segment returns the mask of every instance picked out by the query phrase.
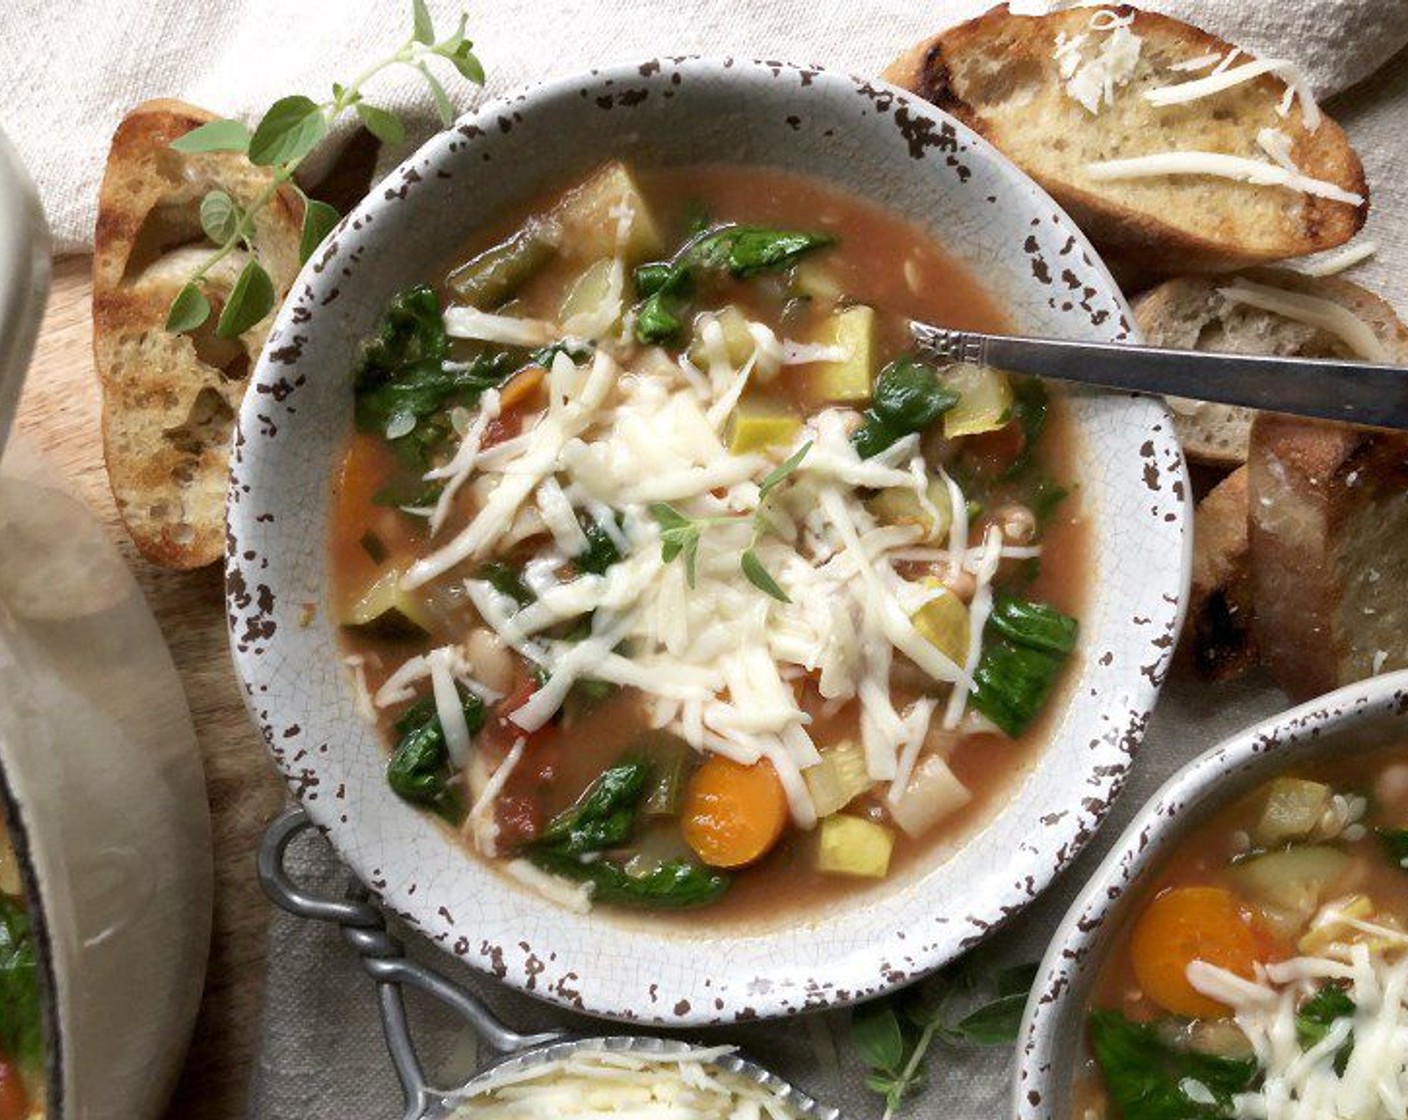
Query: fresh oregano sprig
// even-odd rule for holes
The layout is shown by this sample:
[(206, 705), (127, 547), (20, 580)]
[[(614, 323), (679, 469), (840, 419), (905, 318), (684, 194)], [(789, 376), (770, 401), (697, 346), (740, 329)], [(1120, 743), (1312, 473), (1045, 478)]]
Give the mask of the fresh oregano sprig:
[(395, 146), (403, 141), (406, 129), (397, 114), (366, 101), (361, 90), (374, 76), (389, 68), (408, 65), (424, 79), (443, 125), (449, 126), (455, 116), (447, 91), (429, 67), (434, 60), (448, 61), (465, 80), (482, 85), (485, 74), (465, 34), (468, 18), (463, 13), (453, 34), (438, 40), (425, 0), (413, 0), (412, 35), (392, 54), (373, 63), (347, 84), (333, 83), (331, 98), (318, 103), (303, 94), (284, 97), (270, 107), (252, 131), (239, 120), (219, 119), (205, 123), (174, 141), (170, 147), (182, 153), (233, 152), (245, 155), (253, 165), (271, 168), (272, 182), (244, 208), (226, 190), (211, 190), (200, 202), (200, 220), (203, 231), (216, 247), (190, 276), (169, 307), (166, 330), (186, 334), (208, 321), (212, 305), (203, 287), (213, 268), (242, 246), (251, 254), (226, 300), (215, 329), (218, 336), (232, 339), (260, 321), (274, 308), (275, 286), (256, 253), (254, 219), (286, 185), (299, 193), (305, 206), (299, 246), (300, 264), (310, 257), (341, 217), (331, 205), (307, 197), (293, 179), (297, 169), (347, 111), (355, 112), (365, 127), (384, 144)]
[(999, 971), (994, 979), (995, 993), (974, 1008), (970, 997), (966, 1013), (956, 1017), (953, 1007), (966, 995), (970, 996), (976, 986), (970, 976), (960, 976), (958, 983), (940, 984), (937, 1001), (927, 1003), (912, 989), (856, 1007), (851, 1017), (851, 1039), (858, 1053), (871, 1070), (866, 1079), (867, 1087), (885, 1099), (884, 1120), (892, 1120), (900, 1111), (904, 1099), (921, 1089), (927, 1079), (926, 1058), (935, 1040), (951, 1046), (972, 1045), (986, 1046), (1007, 1045), (1016, 1040), (1028, 994), (1037, 972), (1034, 965), (1021, 965)]
[(768, 571), (756, 552), (757, 541), (766, 529), (765, 504), (772, 492), (797, 469), (812, 446), (810, 440), (766, 475), (759, 485), (759, 499), (754, 514), (722, 515), (693, 519), (668, 503), (662, 502), (651, 504), (650, 512), (660, 526), (663, 562), (668, 563), (680, 556), (684, 559), (687, 585), (691, 588), (695, 587), (698, 549), (704, 531), (710, 527), (751, 522), (753, 527), (752, 541), (740, 556), (740, 568), (747, 579), (755, 586), (777, 600), (787, 603), (790, 599)]

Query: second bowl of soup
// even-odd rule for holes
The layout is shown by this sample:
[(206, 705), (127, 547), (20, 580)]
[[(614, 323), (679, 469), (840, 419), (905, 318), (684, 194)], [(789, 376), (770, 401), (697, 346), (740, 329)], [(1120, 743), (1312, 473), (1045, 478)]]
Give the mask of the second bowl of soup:
[[(691, 61), (543, 88), (432, 143), (345, 223), (304, 277), (307, 293), (281, 316), (242, 418), (232, 502), (231, 614), (236, 657), (273, 750), (304, 800), (366, 880), (438, 942), (532, 991), (603, 1013), (692, 1022), (789, 1011), (859, 998), (946, 961), (1030, 898), (1083, 843), (1116, 790), (1171, 651), (1184, 581), (1183, 470), (1161, 410), (1147, 401), (1058, 392), (994, 369), (933, 365), (910, 348), (908, 322), (1128, 338), (1123, 303), (1077, 233), (1035, 187), (942, 115), (850, 79), (782, 67)], [(750, 124), (741, 136), (720, 133), (715, 114), (725, 103)]]

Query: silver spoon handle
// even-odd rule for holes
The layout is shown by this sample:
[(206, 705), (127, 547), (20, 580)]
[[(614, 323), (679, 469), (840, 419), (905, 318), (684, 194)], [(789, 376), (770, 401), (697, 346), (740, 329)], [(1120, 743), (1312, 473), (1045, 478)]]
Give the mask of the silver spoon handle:
[(1129, 391), (1182, 397), (1357, 424), (1408, 430), (1408, 368), (1350, 360), (1252, 356), (1127, 345), (1042, 339), (953, 330), (912, 322), (910, 331), (920, 351), (942, 361), (989, 365), (1014, 372)]

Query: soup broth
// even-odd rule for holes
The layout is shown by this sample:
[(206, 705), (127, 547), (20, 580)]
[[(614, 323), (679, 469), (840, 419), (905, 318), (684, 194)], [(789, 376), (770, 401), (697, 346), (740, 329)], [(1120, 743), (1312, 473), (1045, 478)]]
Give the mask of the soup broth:
[(935, 368), (909, 352), (908, 319), (1001, 330), (1000, 308), (947, 253), (911, 225), (815, 182), (779, 172), (719, 167), (639, 172), (614, 163), (573, 189), (541, 199), (474, 238), (433, 285), (400, 296), (358, 368), (358, 423), (335, 482), (332, 600), (365, 710), (387, 737), (392, 788), (459, 829), (468, 848), (566, 905), (612, 904), (656, 910), (707, 907), (732, 921), (771, 921), (894, 878), (915, 860), (957, 844), (1030, 766), (1059, 691), (1085, 589), (1084, 530), (1065, 407), (1041, 387), (983, 367)]
[(1308, 1116), (1370, 1120), (1400, 1115), (1408, 1080), (1408, 771), (1408, 748), (1397, 747), (1284, 774), (1227, 809), (1194, 834), (1157, 873), (1101, 969), (1091, 1003), (1090, 1037), (1095, 1060), (1079, 1091), (1076, 1118), (1150, 1120), (1175, 1116)]

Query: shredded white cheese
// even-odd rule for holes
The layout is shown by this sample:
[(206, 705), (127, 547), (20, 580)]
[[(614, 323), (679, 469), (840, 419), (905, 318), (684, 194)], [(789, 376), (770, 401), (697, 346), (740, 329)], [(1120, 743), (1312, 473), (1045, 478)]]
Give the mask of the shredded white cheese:
[[(593, 884), (589, 882), (576, 883), (545, 871), (526, 859), (520, 858), (509, 861), (504, 868), (508, 875), (556, 905), (574, 913), (583, 914), (590, 911)], [(483, 1119), (487, 1114), (476, 1110), (467, 1110), (456, 1115), (471, 1115)], [(529, 1112), (522, 1115), (532, 1116), (542, 1114)], [(565, 1118), (573, 1113), (558, 1113)]]
[(1338, 337), (1358, 356), (1368, 361), (1389, 363), (1390, 355), (1369, 324), (1342, 305), (1320, 298), (1238, 278), (1229, 285), (1218, 289), (1219, 296), (1231, 302), (1248, 305), (1321, 329)]
[(555, 324), (543, 321), (486, 312), (467, 306), (453, 306), (446, 309), (443, 316), (447, 333), (453, 337), (512, 346), (534, 347), (546, 345), (562, 337), (563, 333)]
[[(1098, 115), (1103, 105), (1114, 103), (1116, 91), (1129, 83), (1137, 68), (1143, 40), (1131, 31), (1132, 15), (1123, 17), (1107, 8), (1092, 14), (1089, 22), (1090, 32), (1067, 36), (1065, 32), (1058, 33), (1053, 56), (1066, 93), (1093, 115)], [(1100, 45), (1092, 57), (1086, 58), (1081, 51), (1092, 34), (1103, 35)]]
[[(1188, 103), (1220, 93), (1266, 74), (1274, 74), (1287, 84), (1288, 93), (1300, 100), (1305, 127), (1312, 132), (1318, 129), (1322, 116), (1303, 71), (1292, 62), (1284, 59), (1265, 59), (1246, 63), (1240, 66), (1218, 69), (1208, 76), (1172, 85), (1146, 90), (1144, 96), (1151, 104), (1161, 107)], [(1288, 107), (1280, 113), (1285, 117)]]
[(1319, 257), (1309, 259), (1299, 264), (1299, 271), (1314, 277), (1322, 277), (1340, 274), (1373, 257), (1378, 252), (1379, 244), (1371, 239), (1362, 239), (1352, 244)]
[(1134, 157), (1089, 163), (1084, 170), (1095, 181), (1112, 181), (1184, 176), (1204, 176), (1229, 179), (1254, 185), (1283, 187), (1311, 195), (1358, 206), (1364, 202), (1363, 196), (1327, 181), (1316, 179), (1277, 164), (1225, 153), (1206, 151), (1170, 151)]

